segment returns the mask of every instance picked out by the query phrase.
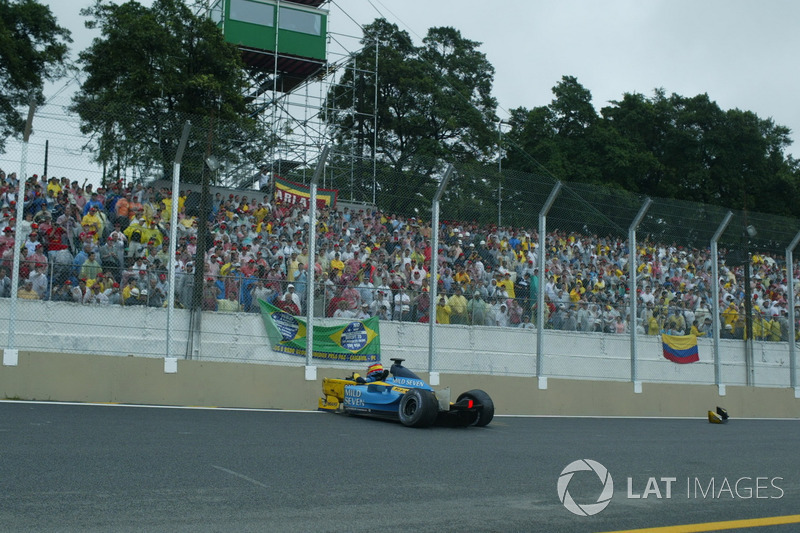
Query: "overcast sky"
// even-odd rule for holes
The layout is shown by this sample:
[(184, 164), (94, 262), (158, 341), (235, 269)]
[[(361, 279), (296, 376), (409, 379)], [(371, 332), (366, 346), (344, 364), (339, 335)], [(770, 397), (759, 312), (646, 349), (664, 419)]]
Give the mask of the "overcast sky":
[[(323, 6), (330, 10), (329, 27), (330, 32), (361, 36), (357, 24), (368, 24), (381, 15), (408, 32), (418, 45), (430, 27), (449, 26), (458, 29), (465, 38), (483, 43), (480, 48), (495, 67), (494, 93), (500, 104), (499, 116), (506, 117), (508, 109), (546, 105), (553, 99), (551, 89), (565, 75), (575, 76), (590, 93), (598, 110), (612, 100), (618, 100), (628, 91), (651, 96), (655, 88), (689, 97), (705, 93), (724, 110), (735, 108), (749, 110), (790, 128), (795, 143), (788, 151), (800, 158), (800, 119), (798, 58), (800, 51), (800, 1), (794, 0), (338, 0)], [(45, 0), (61, 24), (72, 30), (75, 52), (88, 46), (92, 35), (85, 29), (78, 10), (93, 3), (89, 0)]]

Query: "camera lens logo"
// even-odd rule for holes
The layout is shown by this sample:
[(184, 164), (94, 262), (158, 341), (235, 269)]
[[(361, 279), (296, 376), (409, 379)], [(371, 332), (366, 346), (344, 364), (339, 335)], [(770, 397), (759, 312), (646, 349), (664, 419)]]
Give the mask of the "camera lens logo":
[[(559, 477), (557, 485), (558, 496), (565, 508), (574, 514), (581, 516), (592, 516), (604, 510), (608, 505), (613, 495), (613, 480), (611, 476), (603, 465), (595, 461), (589, 459), (575, 460), (564, 468)], [(597, 475), (603, 486), (602, 492), (595, 503), (585, 504), (579, 504), (574, 501), (568, 490), (568, 487), (575, 473), (581, 471), (592, 471)]]

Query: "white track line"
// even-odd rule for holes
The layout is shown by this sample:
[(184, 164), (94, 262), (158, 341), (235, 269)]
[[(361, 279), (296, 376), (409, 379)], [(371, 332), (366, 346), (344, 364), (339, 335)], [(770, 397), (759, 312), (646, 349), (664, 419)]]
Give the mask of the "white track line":
[(214, 465), (210, 465), (214, 468), (245, 480), (251, 483), (266, 489), (270, 489), (268, 486), (260, 482), (242, 474), (236, 472), (220, 466)]

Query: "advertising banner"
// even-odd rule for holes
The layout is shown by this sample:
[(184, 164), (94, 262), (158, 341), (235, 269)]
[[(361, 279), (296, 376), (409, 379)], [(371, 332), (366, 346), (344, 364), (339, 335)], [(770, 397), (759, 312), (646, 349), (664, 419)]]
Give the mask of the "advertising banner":
[[(275, 200), (285, 204), (299, 204), (306, 208), (309, 208), (310, 196), (310, 187), (276, 176), (275, 175), (274, 190), (274, 196)], [(317, 207), (335, 207), (339, 190), (317, 188)]]

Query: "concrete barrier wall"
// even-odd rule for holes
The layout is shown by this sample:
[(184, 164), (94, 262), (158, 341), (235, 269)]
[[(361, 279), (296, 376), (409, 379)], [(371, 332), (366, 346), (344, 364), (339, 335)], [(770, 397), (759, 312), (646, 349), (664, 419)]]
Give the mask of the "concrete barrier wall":
[[(344, 377), (343, 368), (318, 367), (316, 381), (305, 381), (303, 366), (274, 365), (185, 360), (178, 360), (177, 373), (165, 374), (163, 359), (131, 356), (115, 357), (90, 354), (60, 354), (29, 351), (19, 351), (18, 366), (0, 366), (0, 395), (6, 399), (175, 405), (314, 410), (320, 393), (322, 377)], [(726, 407), (732, 417), (765, 417), (800, 418), (800, 402), (791, 388), (762, 388), (727, 386), (726, 396), (720, 396), (715, 385), (644, 383), (642, 393), (634, 393), (633, 383), (620, 381), (596, 381), (549, 378), (546, 391), (539, 389), (539, 379), (532, 377), (441, 373), (439, 388), (450, 387), (453, 399), (462, 392), (476, 388), (486, 390), (495, 401), (497, 413), (516, 415), (701, 417), (718, 405)], [(426, 380), (427, 374), (418, 372)]]
[[(140, 307), (84, 306), (58, 302), (18, 301), (15, 346), (21, 350), (61, 353), (163, 357), (167, 354), (166, 309)], [(478, 374), (533, 377), (536, 373), (536, 331), (511, 328), (448, 325), (437, 327), (434, 369), (447, 374)], [(203, 312), (201, 333), (192, 345), (189, 341), (189, 311), (175, 310), (172, 335), (169, 342), (171, 356), (181, 358), (190, 355), (192, 360), (210, 362), (235, 362), (293, 366), (303, 363), (303, 358), (272, 352), (260, 314)], [(542, 374), (551, 378), (630, 381), (630, 336), (622, 335), (544, 330)], [(660, 337), (639, 336), (637, 340), (638, 362), (638, 381), (714, 385), (713, 345), (710, 339), (698, 339), (700, 362), (680, 366), (663, 359)], [(413, 369), (428, 369), (428, 324), (380, 322), (382, 358), (403, 357)], [(755, 342), (754, 383), (760, 387), (789, 387), (791, 382), (788, 342)], [(722, 384), (744, 386), (747, 382), (743, 341), (722, 340), (720, 349)], [(0, 306), (0, 346), (8, 346), (8, 306)], [(319, 322), (323, 325), (342, 323), (328, 319)]]

